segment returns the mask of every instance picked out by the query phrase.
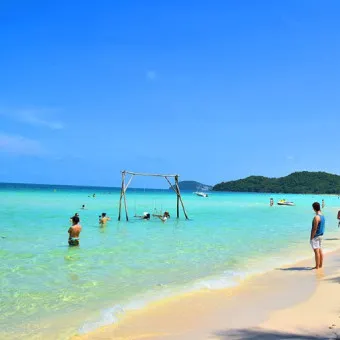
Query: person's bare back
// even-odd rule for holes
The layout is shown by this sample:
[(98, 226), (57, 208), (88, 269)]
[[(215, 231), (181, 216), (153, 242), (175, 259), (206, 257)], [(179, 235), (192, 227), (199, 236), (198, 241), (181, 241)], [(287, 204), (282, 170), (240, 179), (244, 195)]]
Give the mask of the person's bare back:
[(81, 225), (77, 224), (78, 225), (74, 225), (70, 227), (68, 233), (69, 231), (69, 236), (73, 238), (79, 238), (79, 235), (82, 229)]
[(79, 217), (75, 216), (72, 217), (72, 221), (73, 225), (69, 228), (68, 232), (69, 234), (68, 244), (71, 246), (78, 246), (79, 244), (79, 236), (82, 229), (81, 225), (79, 223)]

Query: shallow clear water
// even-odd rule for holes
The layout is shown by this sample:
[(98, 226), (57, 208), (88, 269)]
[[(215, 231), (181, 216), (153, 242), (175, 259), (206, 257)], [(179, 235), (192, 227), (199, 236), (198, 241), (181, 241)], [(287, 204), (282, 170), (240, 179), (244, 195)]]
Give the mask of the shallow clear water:
[[(325, 198), (326, 232), (325, 238), (335, 238), (325, 243), (328, 249), (338, 247), (338, 232), (336, 215), (340, 202), (337, 196), (285, 195), (222, 193), (211, 193), (207, 199), (186, 192), (182, 195), (190, 220), (175, 218), (176, 198), (173, 192), (168, 191), (128, 190), (128, 199), (130, 222), (117, 222), (119, 191), (114, 189), (25, 186), (11, 187), (0, 185), (0, 271), (1, 293), (0, 314), (1, 338), (38, 338), (48, 334), (49, 339), (65, 338), (77, 332), (85, 332), (101, 325), (116, 321), (125, 310), (142, 307), (146, 302), (176, 293), (205, 288), (213, 289), (234, 285), (250, 274), (267, 270), (311, 255), (308, 242), (313, 212), (310, 205), (315, 201)], [(69, 219), (75, 212), (79, 212), (83, 229), (79, 248), (69, 248), (67, 244)], [(146, 211), (151, 212), (168, 210), (172, 218), (164, 223), (157, 219), (146, 221), (133, 218), (134, 213), (141, 214)], [(295, 207), (269, 206), (270, 196), (276, 201), (284, 197), (295, 202)], [(112, 219), (105, 228), (99, 228), (98, 215), (105, 210)], [(87, 210), (80, 210), (81, 204), (86, 204)]]

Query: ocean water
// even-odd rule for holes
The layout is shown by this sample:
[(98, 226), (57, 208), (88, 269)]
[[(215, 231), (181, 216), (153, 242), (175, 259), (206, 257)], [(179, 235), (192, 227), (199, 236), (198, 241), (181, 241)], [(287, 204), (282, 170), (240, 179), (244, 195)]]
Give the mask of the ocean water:
[[(215, 289), (237, 285), (250, 275), (266, 271), (313, 255), (308, 242), (313, 214), (311, 203), (325, 199), (326, 232), (325, 245), (327, 251), (340, 247), (340, 238), (336, 215), (340, 205), (340, 199), (336, 196), (330, 196), (229, 193), (211, 193), (208, 198), (199, 197), (190, 192), (183, 192), (183, 198), (190, 220), (185, 220), (182, 211), (180, 219), (176, 219), (176, 196), (172, 191), (140, 190), (129, 189), (127, 193), (130, 221), (117, 222), (119, 190), (107, 188), (13, 185), (1, 184), (0, 189), (0, 339), (67, 339), (74, 334), (87, 332), (100, 326), (115, 322), (129, 309), (141, 308), (150, 301), (185, 292), (203, 289)], [(69, 219), (75, 212), (79, 212), (83, 228), (79, 247), (70, 248), (67, 243)], [(156, 218), (146, 221), (133, 218), (134, 214), (161, 212), (168, 209), (172, 217), (165, 223)], [(296, 207), (278, 206), (269, 207), (270, 196), (276, 201), (282, 198), (296, 202)], [(104, 227), (99, 227), (98, 215), (104, 211), (113, 219)], [(86, 210), (79, 209), (83, 203), (87, 206)]]

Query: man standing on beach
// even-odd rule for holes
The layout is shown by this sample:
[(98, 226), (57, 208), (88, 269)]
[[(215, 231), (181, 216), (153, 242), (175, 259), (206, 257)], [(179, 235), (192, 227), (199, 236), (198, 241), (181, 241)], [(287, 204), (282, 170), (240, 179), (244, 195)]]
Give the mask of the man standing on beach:
[(323, 262), (323, 255), (321, 245), (322, 241), (322, 237), (324, 233), (325, 225), (325, 218), (322, 214), (320, 206), (320, 203), (316, 202), (315, 201), (312, 205), (313, 209), (316, 214), (317, 215), (313, 218), (310, 239), (310, 243), (314, 251), (315, 257), (315, 268), (313, 269), (317, 269), (322, 268)]

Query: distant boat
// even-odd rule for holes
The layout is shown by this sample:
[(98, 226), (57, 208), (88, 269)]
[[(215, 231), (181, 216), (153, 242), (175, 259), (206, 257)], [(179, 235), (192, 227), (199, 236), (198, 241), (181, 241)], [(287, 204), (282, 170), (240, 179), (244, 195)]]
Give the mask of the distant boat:
[(204, 197), (208, 197), (208, 194), (203, 192), (194, 192), (194, 194), (196, 194), (198, 196)]
[(283, 199), (277, 202), (278, 205), (295, 206), (295, 203), (293, 202), (287, 201)]

